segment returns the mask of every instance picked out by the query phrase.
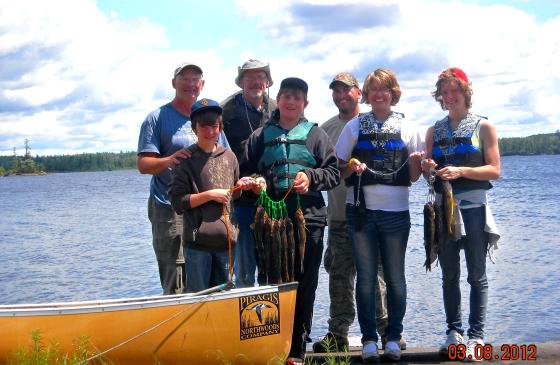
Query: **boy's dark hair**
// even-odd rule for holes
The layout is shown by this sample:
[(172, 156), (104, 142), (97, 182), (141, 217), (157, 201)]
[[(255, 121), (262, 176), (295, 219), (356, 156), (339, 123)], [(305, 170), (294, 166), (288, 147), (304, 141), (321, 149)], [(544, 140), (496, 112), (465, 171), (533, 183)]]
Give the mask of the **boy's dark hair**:
[(211, 109), (201, 111), (192, 118), (191, 123), (193, 130), (198, 126), (196, 125), (204, 126), (208, 126), (218, 124), (221, 130), (223, 130), (223, 120), (221, 112)]

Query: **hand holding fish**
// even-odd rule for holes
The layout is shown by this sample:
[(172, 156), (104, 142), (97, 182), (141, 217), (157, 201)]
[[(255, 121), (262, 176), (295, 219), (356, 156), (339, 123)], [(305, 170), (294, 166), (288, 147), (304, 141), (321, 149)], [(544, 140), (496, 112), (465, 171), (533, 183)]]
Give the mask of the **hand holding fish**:
[(256, 180), (252, 177), (243, 177), (239, 179), (235, 185), (235, 187), (245, 191), (253, 189), (256, 183)]
[(228, 189), (212, 189), (205, 192), (210, 200), (215, 201), (219, 203), (226, 204), (228, 203), (230, 199), (232, 194), (230, 190)]
[(266, 180), (262, 177), (258, 177), (254, 179), (253, 180), (253, 185), (252, 190), (256, 195), (260, 194), (261, 190), (266, 190), (267, 186)]
[(297, 193), (303, 194), (307, 193), (309, 188), (310, 182), (308, 177), (306, 173), (302, 171), (301, 171), (296, 174), (296, 175), (293, 188), (295, 189)]
[(348, 163), (348, 166), (352, 172), (354, 172), (358, 174), (358, 175), (362, 173), (366, 170), (367, 166), (365, 163), (361, 163), (358, 159), (352, 157)]
[(437, 176), (441, 177), (444, 180), (454, 180), (463, 176), (464, 174), (464, 167), (448, 166), (447, 166), (437, 171)]
[(426, 158), (421, 160), (421, 164), (422, 172), (427, 173), (436, 168), (437, 166), (436, 162), (432, 159), (430, 158)]

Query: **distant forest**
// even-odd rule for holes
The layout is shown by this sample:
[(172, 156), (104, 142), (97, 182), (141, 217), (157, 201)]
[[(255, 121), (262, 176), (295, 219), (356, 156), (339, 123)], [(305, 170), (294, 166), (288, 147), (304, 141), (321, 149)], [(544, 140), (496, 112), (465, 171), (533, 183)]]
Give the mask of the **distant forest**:
[[(0, 176), (8, 174), (19, 174), (47, 172), (104, 171), (131, 169), (136, 169), (136, 152), (129, 152), (111, 153), (107, 152), (97, 153), (86, 153), (71, 155), (39, 156), (31, 157), (26, 139), (26, 156), (20, 156), (15, 155), (9, 156), (0, 156)], [(499, 141), (501, 156), (518, 155), (560, 154), (560, 130), (554, 133), (534, 135), (526, 137), (500, 138)]]
[(560, 154), (560, 131), (556, 131), (555, 133), (532, 135), (533, 136), (523, 137), (501, 138), (499, 140), (500, 153), (502, 156), (515, 155), (539, 155), (544, 154), (549, 155), (556, 154)]

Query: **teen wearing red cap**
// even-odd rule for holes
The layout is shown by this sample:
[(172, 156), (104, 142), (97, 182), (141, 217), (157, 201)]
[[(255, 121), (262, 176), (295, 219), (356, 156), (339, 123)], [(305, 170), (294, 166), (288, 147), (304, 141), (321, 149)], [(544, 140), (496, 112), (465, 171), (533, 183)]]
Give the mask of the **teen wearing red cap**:
[[(489, 181), (497, 179), (500, 174), (500, 159), (496, 129), (486, 118), (470, 112), (473, 92), (468, 77), (464, 71), (453, 66), (441, 72), (436, 83), (436, 90), (431, 94), (449, 114), (428, 129), (426, 137), (426, 158), (422, 164), (424, 176), (428, 178), (431, 170), (436, 168), (436, 175), (440, 180), (450, 180), (456, 205), (455, 214), (455, 234), (444, 243), (439, 245), (438, 259), (442, 270), (443, 296), (447, 326), (447, 339), (439, 350), (446, 354), (450, 345), (467, 344), (466, 360), (476, 361), (475, 351), (476, 345), (483, 345), (484, 327), (488, 297), (488, 285), (486, 273), (486, 256), (488, 251), (492, 260), (492, 252), (499, 237), (487, 201), (486, 191), (492, 187)], [(464, 341), (461, 317), (460, 262), (460, 247), (464, 248), (468, 274), (467, 280), (471, 286), (470, 300), (469, 327), (467, 331), (468, 340)], [(439, 185), (436, 179), (436, 193)]]

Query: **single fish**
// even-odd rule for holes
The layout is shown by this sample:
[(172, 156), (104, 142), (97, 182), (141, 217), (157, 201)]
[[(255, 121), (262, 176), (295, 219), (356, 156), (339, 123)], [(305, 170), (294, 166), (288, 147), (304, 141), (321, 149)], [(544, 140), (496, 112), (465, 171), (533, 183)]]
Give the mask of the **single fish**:
[(271, 219), (271, 238), (270, 257), (269, 280), (269, 284), (277, 284), (281, 283), (281, 237), (279, 227), (280, 229), (279, 219)]
[(263, 238), (263, 246), (264, 266), (263, 270), (264, 274), (264, 281), (265, 285), (271, 283), (270, 279), (269, 274), (271, 263), (270, 257), (271, 253), (271, 245), (272, 247), (271, 239), (272, 241), (271, 233), (271, 229), (272, 219), (267, 215), (264, 221)]
[(442, 205), (444, 210), (445, 216), (445, 222), (448, 236), (453, 237), (455, 229), (455, 204), (452, 187), (448, 180), (442, 180)]
[(265, 261), (265, 254), (263, 242), (264, 224), (265, 220), (269, 218), (268, 217), (263, 206), (259, 205), (256, 210), (254, 222), (250, 226), (253, 230), (255, 240), (255, 244), (257, 256), (257, 260), (258, 272), (257, 279), (258, 283), (264, 285), (266, 281)]
[(433, 262), (437, 259), (436, 222), (436, 215), (433, 202), (429, 202), (424, 205), (423, 213), (424, 215), (424, 244), (426, 255), (426, 259), (424, 265), (426, 267), (426, 271), (431, 271), (431, 266)]
[(286, 229), (286, 218), (279, 220), (280, 224), (279, 227), (281, 238), (281, 256), (282, 278), (282, 282), (289, 282), (288, 261), (288, 241)]
[(297, 226), (299, 246), (298, 244), (300, 258), (300, 273), (302, 274), (304, 271), (304, 260), (306, 241), (306, 229), (307, 231), (304, 215), (302, 210), (299, 207), (295, 212), (296, 228)]
[(295, 281), (294, 271), (295, 263), (295, 245), (294, 228), (291, 220), (288, 216), (286, 219), (286, 233), (288, 245), (287, 252), (288, 250), (288, 261), (289, 281), (291, 282)]

